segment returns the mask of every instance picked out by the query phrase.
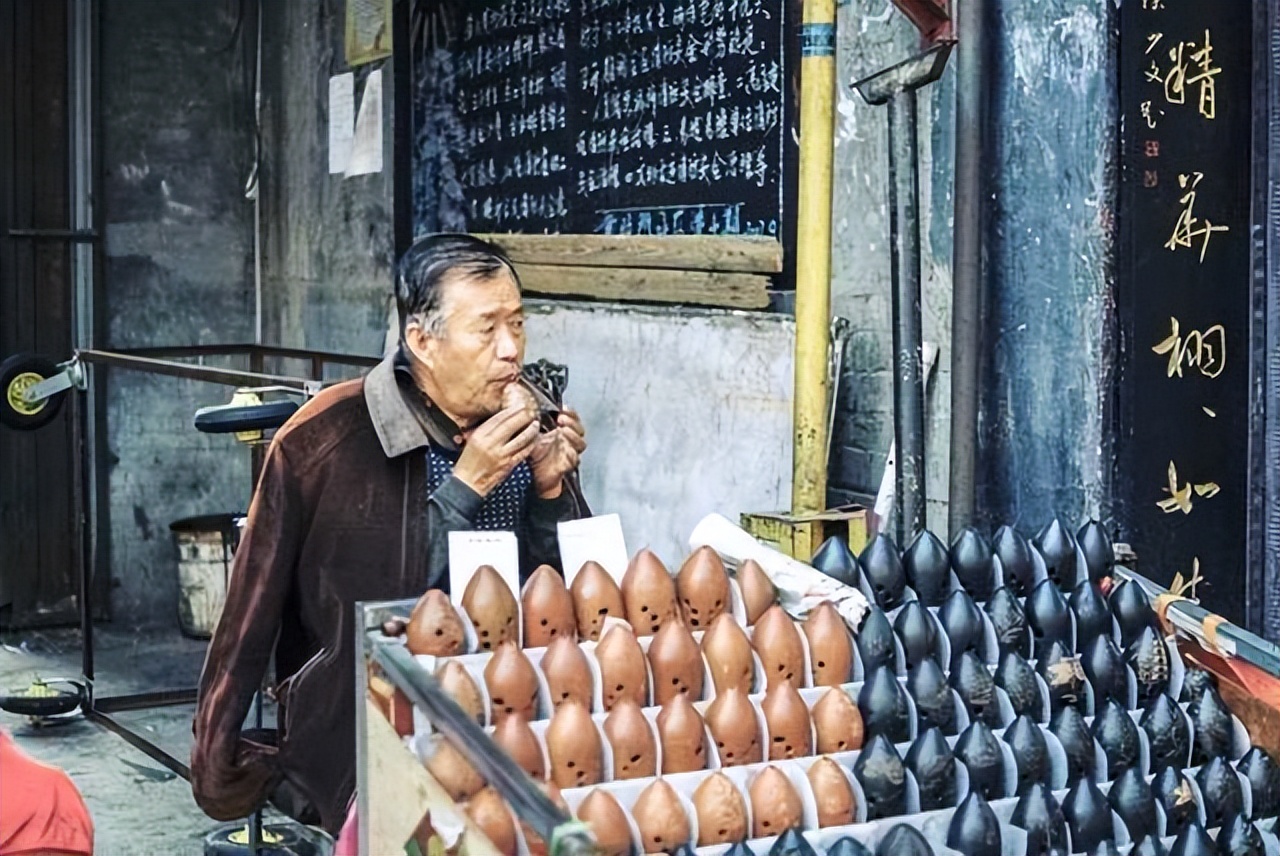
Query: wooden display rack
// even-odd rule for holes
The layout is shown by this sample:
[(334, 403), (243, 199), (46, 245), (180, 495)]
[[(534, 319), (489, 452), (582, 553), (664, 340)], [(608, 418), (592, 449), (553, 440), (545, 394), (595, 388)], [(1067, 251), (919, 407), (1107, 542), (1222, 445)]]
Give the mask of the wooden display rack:
[[(359, 816), (359, 845), (361, 856), (389, 856), (406, 852), (406, 844), (413, 840), (423, 856), (448, 852), (466, 856), (500, 856), (498, 850), (405, 745), (393, 725), (388, 708), (396, 704), (394, 684), (379, 676), (372, 658), (375, 631), (389, 618), (410, 614), (414, 600), (399, 601), (356, 605), (357, 660), (356, 664), (357, 722), (357, 800)], [(457, 824), (464, 824), (460, 837), (448, 848), (442, 831), (456, 828)], [(385, 690), (389, 684), (392, 688), (391, 705)]]

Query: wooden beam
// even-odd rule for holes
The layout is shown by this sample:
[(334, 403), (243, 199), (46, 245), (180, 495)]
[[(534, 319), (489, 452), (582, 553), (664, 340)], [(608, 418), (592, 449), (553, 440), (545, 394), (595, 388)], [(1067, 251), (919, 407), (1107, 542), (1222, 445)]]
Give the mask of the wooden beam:
[(652, 268), (770, 274), (781, 273), (783, 263), (782, 244), (774, 238), (747, 236), (695, 236), (687, 235), (657, 236), (481, 234), (477, 236), (497, 244), (518, 264), (633, 268)]
[(589, 297), (605, 300), (692, 304), (739, 309), (763, 309), (769, 306), (770, 277), (757, 274), (642, 268), (583, 267), (516, 263), (525, 293), (573, 297)]

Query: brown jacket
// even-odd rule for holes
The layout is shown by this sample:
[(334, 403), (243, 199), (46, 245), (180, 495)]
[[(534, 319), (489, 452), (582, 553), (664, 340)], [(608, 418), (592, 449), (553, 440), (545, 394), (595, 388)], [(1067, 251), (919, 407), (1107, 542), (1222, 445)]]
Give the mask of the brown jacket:
[[(286, 814), (336, 833), (342, 824), (355, 781), (354, 603), (416, 597), (429, 588), (447, 588), (447, 530), (467, 528), (482, 500), (456, 478), (450, 478), (427, 500), (426, 450), (429, 443), (453, 451), (457, 428), (416, 391), (399, 357), (385, 359), (363, 379), (341, 383), (317, 395), (278, 431), (270, 446), (234, 561), (224, 610), (209, 649), (199, 685), (190, 778), (196, 803), (215, 820), (231, 820), (245, 817), (269, 798)], [(522, 573), (543, 562), (559, 567), (554, 524), (587, 513), (574, 474), (557, 500), (531, 498), (524, 525)], [(264, 676), (274, 648), (278, 729), (241, 731), (254, 695)]]

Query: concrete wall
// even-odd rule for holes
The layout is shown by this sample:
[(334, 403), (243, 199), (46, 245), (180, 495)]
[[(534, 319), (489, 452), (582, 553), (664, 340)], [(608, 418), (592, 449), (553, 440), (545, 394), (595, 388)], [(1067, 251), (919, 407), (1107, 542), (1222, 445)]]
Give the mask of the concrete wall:
[[(143, 4), (123, 0), (104, 0), (102, 7), (102, 138), (105, 263), (100, 292), (106, 324), (98, 346), (116, 348), (251, 341), (253, 333), (252, 210), (241, 194), (252, 163), (251, 100), (243, 40), (236, 37), (240, 3), (157, 0)], [(114, 618), (132, 624), (176, 621), (177, 551), (167, 525), (184, 516), (242, 510), (248, 505), (249, 453), (229, 438), (199, 436), (191, 425), (197, 407), (227, 401), (228, 388), (114, 369), (109, 375), (106, 394), (110, 536)]]
[(534, 304), (528, 325), (527, 361), (545, 358), (570, 367), (566, 403), (578, 409), (588, 430), (589, 445), (582, 467), (584, 492), (594, 512), (620, 514), (629, 551), (648, 546), (673, 568), (688, 552), (688, 536), (701, 517), (714, 511), (735, 519), (743, 511), (777, 511), (790, 503), (794, 322), (788, 317), (768, 314), (563, 303)]
[[(1079, 0), (995, 4), (991, 87), (989, 183), (983, 345), (990, 357), (983, 368), (977, 503), (980, 525), (1017, 521), (1032, 532), (1056, 513), (1071, 521), (1106, 514), (1106, 459), (1103, 424), (1113, 364), (1110, 303), (1115, 121), (1111, 5)], [(892, 435), (892, 341), (888, 236), (886, 107), (868, 107), (847, 85), (917, 52), (916, 31), (883, 0), (854, 0), (839, 7), (838, 40), (839, 83), (833, 261), (833, 311), (851, 320), (855, 330), (842, 379), (831, 479), (835, 500), (847, 490), (876, 491)], [(947, 529), (950, 379), (950, 309), (954, 150), (955, 56), (941, 80), (920, 95), (920, 165), (924, 338), (942, 348), (926, 401), (926, 479), (929, 527), (940, 534)]]

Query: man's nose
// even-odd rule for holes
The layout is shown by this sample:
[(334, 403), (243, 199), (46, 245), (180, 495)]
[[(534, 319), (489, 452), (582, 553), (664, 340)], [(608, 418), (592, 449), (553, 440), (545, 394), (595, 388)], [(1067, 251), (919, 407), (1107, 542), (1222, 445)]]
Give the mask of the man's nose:
[(510, 328), (504, 325), (500, 329), (496, 344), (496, 354), (499, 359), (509, 361), (515, 361), (519, 359), (520, 348), (517, 334)]

